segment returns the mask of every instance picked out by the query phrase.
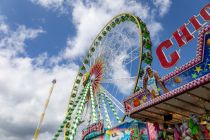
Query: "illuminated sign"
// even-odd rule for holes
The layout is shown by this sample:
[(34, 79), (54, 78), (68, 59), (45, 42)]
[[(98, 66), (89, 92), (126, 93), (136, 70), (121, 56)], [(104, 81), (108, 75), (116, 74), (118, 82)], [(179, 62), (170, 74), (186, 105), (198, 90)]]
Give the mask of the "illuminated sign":
[[(189, 20), (189, 22), (183, 25), (178, 29), (174, 32), (171, 38), (164, 41), (160, 43), (156, 50), (156, 53), (162, 67), (166, 68), (170, 68), (174, 66), (180, 59), (180, 57), (178, 51), (175, 51), (170, 54), (170, 55), (171, 56), (166, 56), (163, 50), (164, 49), (169, 50), (173, 45), (172, 39), (173, 37), (180, 48), (187, 44), (190, 41), (195, 38), (194, 37), (193, 34), (197, 31), (204, 25), (206, 24), (206, 22), (210, 21), (210, 14), (208, 10), (210, 10), (210, 3), (209, 3), (200, 11), (199, 15), (196, 16), (192, 16)], [(189, 31), (189, 28), (186, 26), (190, 26), (191, 24), (194, 28), (194, 31)], [(198, 19), (199, 16), (203, 19), (203, 23), (201, 24)], [(169, 59), (167, 58), (169, 57)]]
[(99, 122), (92, 124), (87, 128), (82, 131), (82, 140), (90, 139), (99, 135), (103, 134), (104, 132), (104, 126), (102, 120), (99, 121)]

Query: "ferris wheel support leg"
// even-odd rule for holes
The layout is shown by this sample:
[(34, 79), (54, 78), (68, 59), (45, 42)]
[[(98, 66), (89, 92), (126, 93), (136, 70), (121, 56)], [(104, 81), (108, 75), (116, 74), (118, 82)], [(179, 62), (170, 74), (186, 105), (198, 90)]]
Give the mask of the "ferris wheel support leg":
[(100, 94), (102, 98), (103, 105), (105, 116), (105, 120), (107, 123), (107, 128), (111, 128), (111, 126), (112, 128), (110, 119), (107, 109), (106, 104), (104, 98), (104, 94)]
[[(72, 102), (74, 102), (72, 98), (73, 93), (71, 91), (70, 97), (68, 102), (68, 106), (66, 110), (66, 118), (67, 116), (71, 117), (71, 115), (69, 115), (69, 110), (72, 110), (73, 113), (73, 110), (71, 109), (75, 109), (72, 107), (74, 106), (69, 104)], [(64, 140), (66, 140), (66, 136), (67, 128), (68, 124), (70, 127), (70, 121), (72, 120), (67, 120), (67, 122), (64, 127), (63, 132), (64, 136)], [(73, 87), (75, 87), (76, 82), (75, 84), (74, 82)], [(76, 78), (77, 80), (77, 77)]]
[[(57, 140), (61, 132), (63, 131), (64, 127), (66, 127), (66, 128), (69, 128), (70, 124), (69, 125), (68, 127), (67, 127), (68, 123), (68, 121), (72, 120), (71, 119), (71, 116), (77, 103), (80, 102), (81, 102), (82, 98), (83, 100), (82, 96), (83, 97), (86, 90), (89, 86), (88, 84), (87, 84), (84, 89), (80, 94), (78, 98), (76, 100), (73, 105), (69, 107), (67, 114), (64, 120), (59, 127), (54, 136), (52, 140)], [(64, 136), (65, 140), (67, 139), (66, 134)], [(71, 131), (66, 129), (66, 131), (70, 132)]]
[(121, 112), (124, 113), (124, 109), (122, 104), (113, 96), (104, 88), (102, 86), (101, 88), (104, 94), (108, 96), (109, 98)]
[(95, 111), (96, 107), (95, 104), (96, 106), (93, 93), (92, 88), (92, 86), (90, 86), (90, 90), (91, 100), (92, 114), (93, 123), (95, 123), (97, 121), (96, 110)]
[[(104, 95), (106, 99), (106, 100), (108, 103), (115, 117), (119, 124), (120, 123), (121, 123), (120, 119), (117, 112), (114, 107), (112, 102), (109, 98), (108, 96)], [(103, 93), (102, 92), (102, 94), (103, 94)]]
[(72, 125), (70, 135), (68, 136), (68, 140), (73, 140), (76, 133), (76, 131), (78, 127), (79, 121), (81, 117), (82, 111), (84, 107), (85, 101), (89, 88), (89, 83), (87, 83), (86, 87), (81, 100), (79, 104), (79, 108), (77, 114), (77, 115), (73, 124)]
[(76, 103), (79, 102), (81, 102), (82, 98), (81, 100), (82, 96), (82, 94), (80, 94), (76, 101), (75, 101), (73, 106), (69, 108), (70, 112), (67, 112), (66, 118), (68, 118), (66, 123), (64, 127), (64, 140), (67, 140), (67, 137), (71, 130), (70, 127), (71, 129), (72, 120), (73, 122), (72, 118), (71, 118), (74, 111), (76, 107)]
[(101, 101), (100, 94), (97, 94), (96, 101), (98, 105), (97, 108), (98, 106), (98, 116), (99, 120), (103, 119), (100, 117), (102, 117), (101, 112), (101, 103), (100, 99)]

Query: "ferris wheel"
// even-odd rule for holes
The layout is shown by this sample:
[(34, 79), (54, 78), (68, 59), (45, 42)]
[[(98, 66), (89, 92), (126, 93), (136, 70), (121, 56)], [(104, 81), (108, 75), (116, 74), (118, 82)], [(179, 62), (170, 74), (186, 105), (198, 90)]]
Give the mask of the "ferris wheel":
[(111, 21), (109, 21), (96, 37), (89, 49), (77, 75), (70, 96), (65, 118), (59, 127), (52, 140), (57, 140), (63, 131), (64, 133), (64, 140), (71, 140), (82, 135), (80, 134), (84, 128), (100, 120), (103, 120), (105, 128), (109, 129), (113, 126), (122, 122), (124, 120), (120, 119), (124, 116), (124, 109), (121, 103), (128, 95), (137, 91), (142, 85), (140, 82), (144, 72), (144, 67), (152, 63), (151, 45), (150, 35), (144, 22), (138, 17), (128, 13), (124, 13), (114, 17)]

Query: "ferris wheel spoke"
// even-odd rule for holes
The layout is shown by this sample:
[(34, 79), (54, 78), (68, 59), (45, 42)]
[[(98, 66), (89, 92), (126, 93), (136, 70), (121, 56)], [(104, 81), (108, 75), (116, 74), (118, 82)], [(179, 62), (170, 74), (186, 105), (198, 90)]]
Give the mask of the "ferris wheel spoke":
[(124, 62), (124, 65), (127, 65), (131, 63), (140, 57), (138, 56), (134, 58), (128, 61), (129, 62)]
[(139, 54), (139, 52), (137, 50), (140, 48), (137, 49), (136, 47), (136, 49), (129, 52), (129, 58), (133, 59), (131, 58), (135, 57), (140, 57)]
[(98, 112), (98, 119), (101, 120), (102, 119), (101, 110), (101, 103), (99, 94), (97, 94), (96, 99)]
[(101, 82), (102, 84), (105, 83), (111, 83), (123, 80), (128, 80), (129, 81), (136, 78), (136, 76), (132, 76), (134, 77), (126, 77), (122, 78), (110, 79), (105, 79)]
[(89, 65), (83, 63), (84, 68), (85, 66), (85, 70), (87, 73), (90, 69)]
[[(132, 66), (132, 62), (130, 68), (130, 72), (131, 74)], [(132, 52), (131, 54), (129, 53), (131, 55), (131, 60), (133, 56), (132, 54), (134, 54)], [(132, 46), (131, 48), (132, 49), (131, 52), (133, 51), (133, 50)]]
[[(125, 45), (119, 45), (119, 47), (117, 48), (114, 47), (114, 49), (113, 49), (113, 47), (109, 47), (111, 54), (109, 54), (109, 56), (115, 56), (115, 55), (117, 52), (121, 51), (122, 48), (125, 47)], [(115, 33), (115, 35), (121, 36), (123, 40), (122, 42), (127, 42), (129, 44), (129, 46), (131, 46), (131, 44), (127, 36), (125, 36), (124, 34), (121, 33), (116, 31), (114, 33)], [(106, 51), (108, 51), (106, 47)], [(112, 52), (115, 52), (115, 53), (112, 53)], [(120, 47), (123, 46), (123, 47)], [(116, 50), (113, 50), (116, 49)], [(123, 36), (123, 37), (122, 36)]]
[[(139, 48), (137, 47), (134, 49), (131, 48), (131, 51), (126, 54), (129, 56), (133, 54), (139, 50)], [(124, 58), (122, 57), (120, 58), (118, 59), (120, 60)], [(138, 55), (138, 54), (137, 53), (137, 55)]]
[(112, 93), (108, 93), (110, 92), (104, 88), (105, 87), (100, 86), (101, 92), (102, 92), (109, 97), (109, 98), (121, 112), (124, 113), (124, 108), (122, 104), (113, 96), (110, 94)]

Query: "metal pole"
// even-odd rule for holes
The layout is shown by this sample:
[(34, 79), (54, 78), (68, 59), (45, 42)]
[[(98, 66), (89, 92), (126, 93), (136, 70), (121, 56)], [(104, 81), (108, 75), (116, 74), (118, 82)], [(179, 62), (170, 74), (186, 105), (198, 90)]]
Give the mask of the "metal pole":
[(34, 140), (37, 140), (40, 132), (41, 127), (45, 114), (47, 108), (50, 100), (50, 98), (52, 94), (54, 87), (55, 83), (56, 85), (56, 80), (55, 78), (52, 82), (52, 86), (51, 86), (47, 100), (46, 100), (43, 112), (42, 111), (41, 116), (36, 129), (34, 135)]

